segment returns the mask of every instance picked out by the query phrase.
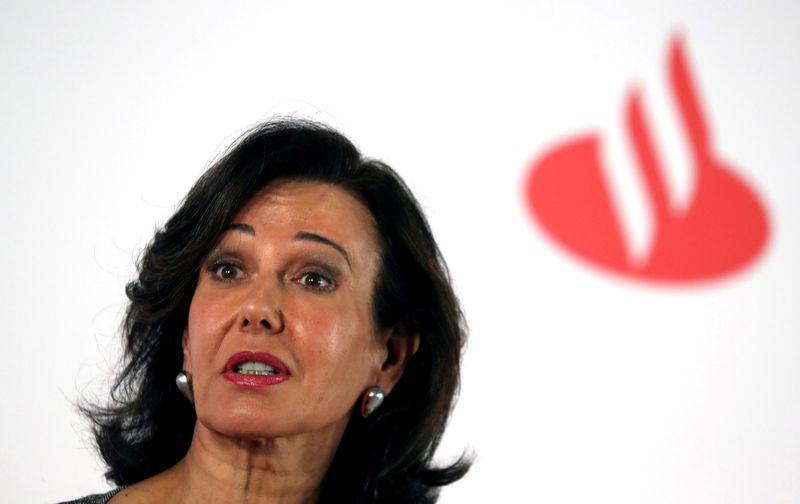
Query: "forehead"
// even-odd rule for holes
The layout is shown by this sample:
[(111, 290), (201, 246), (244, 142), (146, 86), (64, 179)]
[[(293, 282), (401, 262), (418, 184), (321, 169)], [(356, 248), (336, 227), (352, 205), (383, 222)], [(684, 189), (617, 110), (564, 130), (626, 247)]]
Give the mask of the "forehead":
[(320, 233), (331, 239), (344, 241), (346, 247), (365, 246), (377, 252), (379, 248), (378, 232), (372, 215), (362, 202), (345, 189), (329, 183), (308, 181), (279, 180), (269, 184), (254, 195), (234, 217), (233, 223), (243, 223), (275, 233), (283, 231), (290, 233), (301, 231)]

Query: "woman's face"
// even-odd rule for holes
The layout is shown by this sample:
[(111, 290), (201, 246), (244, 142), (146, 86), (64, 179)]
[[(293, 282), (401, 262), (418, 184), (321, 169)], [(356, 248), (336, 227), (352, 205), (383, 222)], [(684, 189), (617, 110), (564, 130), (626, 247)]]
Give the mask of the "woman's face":
[(313, 182), (276, 181), (260, 192), (238, 213), (202, 264), (184, 335), (184, 369), (192, 375), (195, 402), (199, 423), (213, 431), (241, 438), (277, 437), (327, 430), (341, 435), (354, 405), (368, 387), (378, 384), (389, 390), (396, 380), (387, 376), (390, 332), (378, 330), (373, 319), (372, 297), (381, 257), (374, 222), (368, 210), (356, 199), (338, 186)]

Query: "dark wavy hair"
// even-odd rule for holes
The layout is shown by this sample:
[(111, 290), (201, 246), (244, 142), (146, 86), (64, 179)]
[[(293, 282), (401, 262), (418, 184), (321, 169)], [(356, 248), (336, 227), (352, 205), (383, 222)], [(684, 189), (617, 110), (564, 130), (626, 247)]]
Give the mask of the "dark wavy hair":
[(432, 461), (459, 389), (460, 360), (466, 337), (465, 323), (443, 259), (417, 201), (398, 175), (383, 162), (364, 158), (345, 136), (321, 124), (293, 119), (268, 121), (248, 131), (197, 181), (174, 214), (144, 250), (138, 264), (138, 278), (127, 285), (128, 306), (123, 325), (125, 344), (122, 369), (112, 385), (109, 404), (82, 408), (92, 423), (96, 444), (108, 467), (106, 478), (119, 485), (130, 485), (166, 470), (185, 456), (191, 442), (196, 417), (193, 407), (180, 394), (174, 383), (183, 361), (181, 341), (201, 262), (238, 210), (261, 189), (275, 180), (317, 181), (337, 185), (357, 197), (372, 214), (381, 240), (382, 262), (373, 292), (373, 317), (381, 329), (400, 323), (420, 334), (419, 349), (410, 360), (403, 375), (382, 406), (365, 420), (354, 410), (323, 484), (321, 503), (435, 503), (440, 488), (463, 477), (472, 462), (464, 455), (450, 465), (438, 466)]

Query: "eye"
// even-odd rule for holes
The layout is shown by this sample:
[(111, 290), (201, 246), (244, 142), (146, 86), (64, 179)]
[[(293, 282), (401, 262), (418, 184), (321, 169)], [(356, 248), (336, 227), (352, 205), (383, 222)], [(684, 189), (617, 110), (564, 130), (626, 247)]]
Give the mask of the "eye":
[(223, 260), (214, 262), (209, 268), (209, 271), (213, 278), (219, 281), (230, 281), (239, 279), (244, 276), (243, 270), (237, 265), (232, 262)]
[(333, 278), (319, 272), (313, 271), (310, 271), (300, 274), (296, 281), (303, 287), (311, 291), (324, 292), (328, 292), (332, 291), (336, 288), (336, 284)]

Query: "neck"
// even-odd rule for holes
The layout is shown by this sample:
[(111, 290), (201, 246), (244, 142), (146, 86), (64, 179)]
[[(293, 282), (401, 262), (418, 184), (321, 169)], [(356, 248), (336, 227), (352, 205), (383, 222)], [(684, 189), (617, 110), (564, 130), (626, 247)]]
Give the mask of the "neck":
[(326, 434), (322, 433), (286, 438), (246, 440), (228, 437), (207, 428), (198, 422), (189, 451), (184, 459), (164, 474), (172, 501), (190, 503), (260, 504), (291, 503), (314, 503), (318, 501), (322, 483), (342, 435), (341, 429)]

